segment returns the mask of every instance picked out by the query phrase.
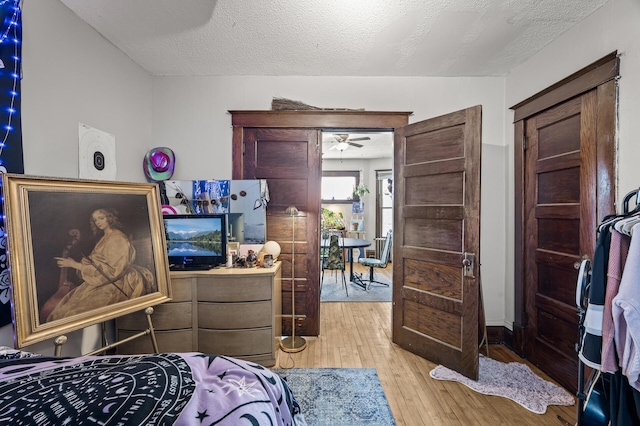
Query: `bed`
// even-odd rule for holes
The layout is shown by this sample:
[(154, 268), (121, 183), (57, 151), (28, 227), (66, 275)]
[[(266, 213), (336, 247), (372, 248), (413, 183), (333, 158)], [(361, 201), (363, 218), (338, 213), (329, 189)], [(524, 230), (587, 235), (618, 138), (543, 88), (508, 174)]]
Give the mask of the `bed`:
[(229, 357), (197, 353), (171, 353), (116, 356), (84, 356), (72, 358), (42, 356), (8, 348), (0, 348), (0, 424), (75, 425), (87, 424), (96, 425), (275, 425), (305, 425), (304, 418), (286, 382), (270, 370), (260, 365)]

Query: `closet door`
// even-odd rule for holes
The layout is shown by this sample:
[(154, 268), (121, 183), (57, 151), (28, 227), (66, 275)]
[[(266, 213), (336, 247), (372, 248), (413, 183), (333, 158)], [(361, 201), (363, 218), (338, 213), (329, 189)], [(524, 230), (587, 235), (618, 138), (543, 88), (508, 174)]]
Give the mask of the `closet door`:
[[(595, 186), (595, 157), (589, 148), (594, 144), (586, 138), (581, 138), (582, 131), (586, 135), (594, 134), (595, 122), (593, 114), (595, 97), (593, 92), (569, 101), (526, 121), (526, 139), (528, 147), (525, 154), (528, 173), (526, 185), (526, 216), (529, 239), (527, 246), (527, 281), (531, 305), (528, 309), (530, 319), (527, 346), (527, 358), (536, 365), (544, 365), (555, 378), (565, 385), (576, 381), (571, 372), (578, 370), (575, 346), (578, 326), (575, 302), (576, 272), (574, 265), (579, 263), (583, 255), (592, 258), (596, 223), (595, 197), (590, 192)], [(581, 235), (581, 228), (586, 231)]]
[[(514, 326), (517, 351), (518, 332), (522, 332), (522, 349), (525, 357), (568, 389), (576, 391), (578, 359), (575, 349), (578, 333), (578, 319), (575, 296), (578, 267), (584, 257), (593, 258), (597, 224), (602, 217), (614, 211), (613, 168), (613, 152), (616, 82), (611, 78), (617, 71), (617, 57), (613, 57), (593, 69), (591, 75), (605, 80), (600, 84), (573, 97), (566, 89), (547, 92), (557, 95), (566, 95), (566, 100), (558, 102), (516, 123), (516, 141), (522, 141), (522, 210), (516, 209), (516, 221), (520, 212), (523, 221), (522, 236), (516, 230), (516, 254), (520, 242), (523, 251), (521, 259), (523, 313)], [(576, 78), (567, 83), (569, 88), (575, 88), (580, 79)], [(588, 78), (585, 84), (592, 84), (598, 79)], [(516, 304), (519, 289), (516, 284)]]

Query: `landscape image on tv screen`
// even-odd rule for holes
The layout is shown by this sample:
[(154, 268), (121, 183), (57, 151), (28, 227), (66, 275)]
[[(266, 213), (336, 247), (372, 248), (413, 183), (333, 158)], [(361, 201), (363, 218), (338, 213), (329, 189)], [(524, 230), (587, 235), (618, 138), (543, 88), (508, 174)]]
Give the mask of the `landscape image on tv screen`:
[(167, 237), (167, 245), (169, 257), (185, 257), (218, 256), (222, 255), (223, 245), (223, 221), (219, 218), (201, 218), (196, 217), (192, 218), (169, 219), (165, 218), (165, 230)]

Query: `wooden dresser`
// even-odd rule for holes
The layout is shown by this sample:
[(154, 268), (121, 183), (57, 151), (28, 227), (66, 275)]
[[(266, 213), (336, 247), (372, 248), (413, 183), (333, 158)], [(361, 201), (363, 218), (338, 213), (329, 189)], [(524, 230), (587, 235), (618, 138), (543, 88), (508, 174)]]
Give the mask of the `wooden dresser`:
[[(268, 366), (275, 366), (275, 357), (281, 331), (281, 262), (276, 262), (273, 268), (223, 268), (206, 271), (170, 272), (173, 297), (171, 301), (154, 307), (155, 311), (152, 320), (160, 352), (199, 352), (232, 356)], [(146, 317), (142, 311), (116, 319), (117, 340), (122, 340), (147, 328)], [(153, 353), (149, 337), (142, 337), (117, 347), (118, 354)]]

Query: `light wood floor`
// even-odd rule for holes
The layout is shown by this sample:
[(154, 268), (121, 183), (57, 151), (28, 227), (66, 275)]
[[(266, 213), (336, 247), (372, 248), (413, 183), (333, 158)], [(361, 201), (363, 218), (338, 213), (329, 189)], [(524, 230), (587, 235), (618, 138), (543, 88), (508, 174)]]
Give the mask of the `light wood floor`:
[[(391, 342), (391, 302), (322, 302), (320, 310), (320, 336), (307, 338), (308, 346), (304, 351), (294, 354), (279, 352), (276, 368), (376, 368), (397, 425), (471, 425), (486, 426), (509, 425), (529, 426), (552, 425), (567, 425), (557, 417), (559, 416), (571, 425), (575, 424), (575, 405), (571, 407), (550, 406), (544, 415), (534, 414), (512, 401), (504, 398), (479, 394), (456, 382), (434, 380), (428, 374), (437, 365), (400, 348)], [(503, 346), (490, 344), (489, 354), (492, 358), (505, 362), (526, 362)], [(547, 380), (552, 380), (535, 367), (529, 364), (533, 371)]]

